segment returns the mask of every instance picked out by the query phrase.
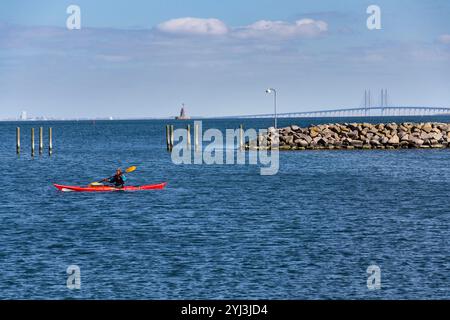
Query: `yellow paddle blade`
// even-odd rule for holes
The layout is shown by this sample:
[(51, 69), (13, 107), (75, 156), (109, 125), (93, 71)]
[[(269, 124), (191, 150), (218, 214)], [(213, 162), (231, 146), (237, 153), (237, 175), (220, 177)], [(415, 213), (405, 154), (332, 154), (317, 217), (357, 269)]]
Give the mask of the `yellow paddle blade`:
[(128, 168), (127, 168), (125, 172), (128, 173), (130, 173), (136, 170), (138, 168), (136, 166), (132, 166)]

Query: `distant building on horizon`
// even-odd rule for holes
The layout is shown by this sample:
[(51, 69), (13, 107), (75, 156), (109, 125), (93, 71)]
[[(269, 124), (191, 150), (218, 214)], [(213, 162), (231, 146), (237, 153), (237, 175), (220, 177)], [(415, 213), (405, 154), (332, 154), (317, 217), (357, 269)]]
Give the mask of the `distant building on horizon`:
[(186, 115), (185, 106), (183, 102), (182, 107), (180, 111), (180, 115), (175, 117), (176, 120), (189, 120), (190, 118), (190, 117)]
[(26, 111), (22, 111), (19, 118), (21, 121), (26, 121), (27, 119), (27, 113)]

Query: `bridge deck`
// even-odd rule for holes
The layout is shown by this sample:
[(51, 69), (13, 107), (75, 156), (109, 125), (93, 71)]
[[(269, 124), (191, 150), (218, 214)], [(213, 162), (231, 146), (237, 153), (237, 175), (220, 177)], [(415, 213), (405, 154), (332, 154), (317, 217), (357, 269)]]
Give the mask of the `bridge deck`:
[[(388, 106), (384, 107), (351, 108), (332, 109), (312, 111), (298, 112), (278, 113), (277, 116), (281, 118), (286, 117), (327, 117), (337, 117), (360, 116), (373, 116), (373, 111), (378, 111), (378, 116), (385, 116), (402, 115), (406, 116), (421, 115), (433, 115), (450, 114), (450, 108), (444, 107), (438, 107), (440, 108), (433, 107), (411, 106)], [(270, 118), (275, 116), (272, 112), (268, 114), (263, 114), (245, 115), (233, 116), (217, 117), (220, 118)]]

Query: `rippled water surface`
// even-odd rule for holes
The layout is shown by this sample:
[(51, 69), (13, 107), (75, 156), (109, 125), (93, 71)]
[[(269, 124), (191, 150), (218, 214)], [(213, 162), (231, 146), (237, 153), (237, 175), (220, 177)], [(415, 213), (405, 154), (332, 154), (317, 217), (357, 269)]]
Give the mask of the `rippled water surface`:
[[(2, 194), (0, 201), (0, 298), (49, 299), (85, 298), (94, 299), (219, 299), (223, 298), (278, 299), (323, 299), (450, 298), (449, 220), (450, 172), (450, 150), (350, 151), (312, 151), (280, 153), (280, 172), (274, 176), (260, 176), (259, 166), (227, 165), (174, 165), (165, 149), (165, 121), (136, 121), (25, 123), (0, 123), (0, 161), (2, 169)], [(138, 170), (128, 175), (130, 185), (169, 182), (166, 190), (128, 193), (87, 194), (58, 192), (51, 183), (82, 185), (110, 175), (117, 166), (138, 165)], [(29, 154), (30, 127), (54, 127), (54, 155), (31, 158)], [(246, 128), (265, 128), (271, 125), (271, 119), (257, 120), (204, 120), (204, 127), (235, 128), (243, 122)], [(66, 268), (73, 263), (81, 268), (81, 290), (70, 291), (66, 285)], [(367, 290), (367, 267), (374, 264), (381, 267), (382, 290)], [(324, 123), (338, 119), (282, 119), (282, 124)], [(18, 124), (22, 127), (22, 156), (15, 156), (15, 128)], [(171, 121), (179, 128), (187, 123)], [(447, 118), (436, 119), (450, 122)]]

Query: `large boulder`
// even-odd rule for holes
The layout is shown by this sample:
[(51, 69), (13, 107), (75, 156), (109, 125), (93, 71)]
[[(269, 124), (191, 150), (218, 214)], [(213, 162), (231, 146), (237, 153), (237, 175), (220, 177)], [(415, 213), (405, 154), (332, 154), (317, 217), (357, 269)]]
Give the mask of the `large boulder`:
[(347, 133), (347, 137), (351, 138), (352, 139), (357, 139), (359, 136), (359, 134), (357, 130), (353, 130), (353, 131)]
[(321, 141), (322, 137), (315, 137), (314, 139), (313, 137), (313, 142), (317, 144), (319, 141), (320, 139)]
[(400, 139), (399, 139), (398, 135), (394, 135), (393, 137), (389, 139), (388, 144), (395, 145), (393, 144), (398, 144), (400, 143)]
[(410, 141), (401, 141), (400, 144), (401, 147), (404, 148), (408, 148), (410, 143), (408, 142)]
[(295, 140), (296, 145), (300, 147), (303, 147), (304, 148), (308, 146), (309, 144), (308, 142), (302, 139), (297, 139), (299, 140)]
[(313, 140), (310, 135), (306, 134), (299, 134), (299, 138), (305, 140), (307, 142), (309, 143), (307, 144), (311, 143), (312, 139)]
[(392, 131), (393, 131), (398, 129), (398, 125), (395, 123), (390, 123), (386, 125), (386, 128)]
[(351, 143), (351, 145), (357, 148), (361, 148), (364, 144), (363, 141), (359, 140), (352, 140)]
[(375, 135), (370, 139), (376, 141), (380, 141), (381, 139), (382, 138), (378, 135)]
[(421, 129), (427, 133), (430, 133), (431, 132), (433, 128), (431, 123), (425, 123), (422, 127)]
[(327, 146), (329, 143), (328, 139), (324, 138), (321, 138), (318, 142), (318, 144), (323, 146)]
[(401, 137), (401, 141), (409, 141), (410, 138), (408, 134), (406, 134)]
[(439, 141), (443, 140), (443, 136), (442, 133), (438, 132), (440, 133), (432, 133), (431, 135), (433, 140), (434, 139), (438, 141)]
[(294, 143), (294, 137), (292, 136), (284, 136), (284, 141), (285, 139), (286, 144), (291, 145), (295, 144)]
[(419, 147), (423, 145), (424, 144), (424, 140), (417, 138), (412, 138), (410, 141), (414, 146)]
[(332, 125), (328, 128), (332, 131), (338, 134), (341, 133), (342, 130), (341, 130), (340, 126), (336, 125)]
[(311, 138), (315, 138), (319, 136), (319, 132), (315, 130), (311, 130), (309, 135), (310, 135)]

